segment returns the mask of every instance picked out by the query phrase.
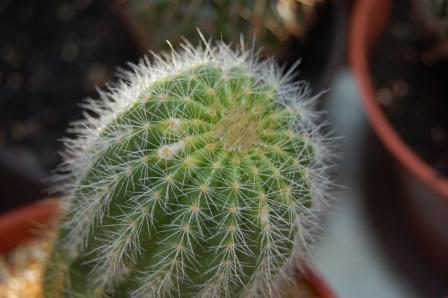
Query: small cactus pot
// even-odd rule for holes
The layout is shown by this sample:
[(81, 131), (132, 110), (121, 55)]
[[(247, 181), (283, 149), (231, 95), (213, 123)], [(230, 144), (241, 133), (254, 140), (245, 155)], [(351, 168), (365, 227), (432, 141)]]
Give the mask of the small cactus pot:
[[(6, 256), (14, 251), (17, 246), (22, 246), (43, 232), (42, 228), (46, 226), (50, 226), (60, 214), (60, 201), (55, 198), (50, 200), (41, 201), (22, 207), (21, 207), (0, 215), (0, 252), (1, 255)], [(335, 295), (324, 280), (316, 273), (311, 268), (308, 263), (300, 264), (300, 274), (297, 270), (296, 275), (297, 288), (292, 286), (289, 297), (300, 297), (299, 293), (303, 292), (306, 297), (327, 298), (335, 298)], [(27, 296), (27, 298), (39, 298), (43, 296), (38, 291), (36, 297)], [(15, 297), (25, 297), (19, 291)]]
[(45, 297), (90, 296), (135, 297), (251, 297), (283, 295), (299, 259), (305, 260), (310, 252), (321, 214), (325, 211), (332, 187), (327, 174), (332, 157), (327, 138), (322, 136), (319, 115), (312, 108), (314, 100), (306, 83), (292, 81), (294, 68), (287, 71), (271, 60), (260, 61), (251, 51), (231, 49), (227, 44), (207, 42), (201, 34), (204, 43), (197, 47), (183, 43), (180, 51), (145, 59), (122, 74), (123, 80), (101, 93), (101, 100), (87, 100), (85, 119), (74, 124), (75, 139), (66, 139), (65, 161), (57, 177), (59, 190), (68, 194), (64, 213), (47, 266), (43, 284)]

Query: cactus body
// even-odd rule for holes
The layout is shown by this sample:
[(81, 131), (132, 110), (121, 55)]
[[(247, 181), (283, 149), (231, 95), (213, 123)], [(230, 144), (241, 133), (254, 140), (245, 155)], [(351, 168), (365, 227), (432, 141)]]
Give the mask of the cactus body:
[(156, 63), (142, 62), (126, 74), (127, 80), (102, 95), (103, 101), (90, 101), (87, 107), (96, 114), (77, 124), (74, 130), (81, 135), (75, 140), (68, 140), (64, 179), (70, 193), (65, 214), (45, 273), (44, 288), (46, 297), (224, 297), (277, 295), (278, 285), (288, 277), (287, 273), (295, 257), (303, 257), (314, 226), (316, 213), (322, 206), (326, 184), (322, 168), (322, 145), (305, 99), (308, 94), (303, 83), (290, 83), (290, 76), (281, 76), (281, 70), (271, 61), (259, 62), (246, 52), (236, 53), (223, 44), (213, 47), (207, 42), (204, 49), (185, 46), (181, 54), (175, 53), (165, 59), (155, 57)]

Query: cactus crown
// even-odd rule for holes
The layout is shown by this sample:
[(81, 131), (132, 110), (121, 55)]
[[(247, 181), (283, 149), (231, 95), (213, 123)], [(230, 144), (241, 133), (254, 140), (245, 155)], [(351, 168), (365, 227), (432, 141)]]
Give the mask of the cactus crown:
[(221, 43), (215, 45), (204, 41), (204, 46), (183, 45), (182, 51), (154, 57), (154, 62), (145, 59), (124, 73), (124, 80), (106, 92), (100, 92), (102, 101), (88, 100), (85, 108), (96, 115), (86, 114), (86, 119), (76, 124), (73, 131), (78, 134), (77, 139), (66, 139), (65, 164), (61, 167), (65, 191), (69, 191), (66, 210), (45, 274), (44, 289), (46, 297), (72, 296), (77, 297), (169, 297), (173, 296), (198, 297), (275, 296), (281, 282), (287, 279), (295, 257), (305, 256), (317, 223), (316, 215), (324, 206), (328, 185), (325, 174), (327, 152), (309, 106), (312, 100), (305, 82), (292, 83), (291, 71), (286, 73), (271, 60), (261, 62), (250, 52), (243, 50), (238, 52)]

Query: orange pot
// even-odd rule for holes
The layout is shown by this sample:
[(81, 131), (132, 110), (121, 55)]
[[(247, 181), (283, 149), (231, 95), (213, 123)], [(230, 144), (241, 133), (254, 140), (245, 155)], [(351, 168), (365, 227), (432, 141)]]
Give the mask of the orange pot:
[[(44, 225), (57, 216), (59, 209), (59, 203), (55, 200), (46, 200), (22, 207), (7, 213), (0, 215), (0, 253), (5, 254), (21, 243), (23, 243), (34, 235), (37, 227)], [(301, 265), (302, 271), (297, 283), (300, 289), (313, 297), (320, 298), (336, 298), (336, 296), (322, 278), (307, 265), (303, 262)], [(296, 298), (300, 298), (300, 296), (296, 295), (295, 290), (290, 290), (290, 296)]]
[(396, 171), (403, 186), (405, 195), (404, 202), (404, 208), (415, 239), (421, 250), (432, 263), (434, 267), (439, 269), (448, 275), (448, 179), (440, 175), (428, 164), (407, 144), (403, 140), (391, 124), (376, 100), (376, 94), (369, 66), (369, 52), (372, 45), (385, 28), (394, 0), (358, 0), (355, 4), (351, 20), (349, 36), (349, 50), (350, 62), (361, 93), (361, 98), (371, 125), (377, 135), (396, 162)]
[(56, 216), (59, 208), (56, 200), (46, 200), (28, 205), (8, 212), (0, 215), (0, 253), (4, 254), (11, 250), (28, 239), (34, 237), (37, 228), (48, 223), (50, 219)]

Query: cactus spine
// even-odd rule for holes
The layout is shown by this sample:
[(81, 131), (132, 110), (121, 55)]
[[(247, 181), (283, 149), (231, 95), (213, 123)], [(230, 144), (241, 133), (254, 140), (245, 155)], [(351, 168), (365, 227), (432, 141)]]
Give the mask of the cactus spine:
[(279, 284), (287, 279), (295, 258), (305, 256), (317, 223), (316, 215), (325, 203), (327, 183), (325, 173), (326, 150), (314, 121), (314, 114), (309, 110), (310, 100), (306, 83), (291, 83), (291, 71), (282, 76), (282, 70), (271, 60), (261, 62), (248, 51), (232, 51), (227, 45), (204, 42), (204, 46), (195, 48), (185, 44), (181, 53), (173, 52), (162, 57), (154, 56), (154, 62), (145, 59), (126, 73), (122, 82), (101, 93), (101, 101), (89, 100), (85, 107), (96, 115), (86, 114), (86, 119), (76, 124), (74, 130), (78, 135), (77, 139), (66, 139), (67, 150), (61, 176), (70, 195), (52, 253), (48, 262), (43, 284), (46, 297), (209, 297), (274, 296), (279, 293)]

